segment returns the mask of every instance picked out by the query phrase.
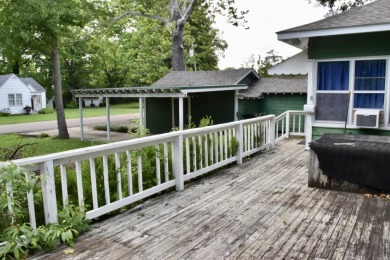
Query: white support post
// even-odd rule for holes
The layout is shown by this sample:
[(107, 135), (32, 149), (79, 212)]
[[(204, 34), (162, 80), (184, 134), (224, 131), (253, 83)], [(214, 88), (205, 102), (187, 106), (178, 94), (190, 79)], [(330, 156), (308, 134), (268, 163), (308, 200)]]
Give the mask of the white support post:
[(44, 176), (44, 180), (42, 182), (42, 191), (44, 207), (45, 222), (46, 224), (53, 223), (58, 223), (57, 205), (55, 188), (54, 169), (53, 161), (47, 161), (42, 163), (40, 167), (40, 173)]
[(175, 138), (173, 145), (173, 158), (175, 158), (173, 166), (173, 175), (175, 176), (176, 188), (177, 191), (181, 191), (184, 190), (184, 183), (183, 162), (183, 136), (184, 135), (180, 134)]
[(273, 116), (270, 120), (270, 125), (269, 134), (270, 138), (271, 148), (274, 148), (275, 146), (275, 134), (276, 136), (275, 127), (275, 116)]
[(184, 114), (183, 97), (180, 97), (179, 100), (179, 129), (181, 132), (184, 128)]
[[(314, 91), (316, 85), (315, 82), (315, 77), (314, 77), (316, 69), (316, 65), (314, 60), (312, 60), (308, 62), (308, 83), (307, 104), (309, 105), (313, 105), (315, 104), (314, 99), (315, 98)], [(314, 118), (314, 114), (307, 114), (305, 120), (305, 134), (306, 132), (305, 139), (305, 149), (309, 151), (309, 144), (312, 140), (312, 130)]]
[(234, 121), (238, 121), (238, 90), (235, 91), (234, 104)]
[(172, 119), (171, 117), (172, 123), (172, 128), (175, 128), (176, 127), (175, 122), (175, 108), (174, 104), (175, 100), (174, 98), (171, 98), (171, 109), (172, 115), (171, 113)]
[(144, 100), (141, 96), (139, 99), (140, 116), (140, 127), (141, 135), (143, 134), (144, 124)]
[(236, 138), (238, 142), (237, 158), (236, 163), (240, 165), (241, 163), (242, 165), (243, 149), (243, 128), (242, 124), (238, 124), (236, 128)]
[(285, 125), (286, 129), (286, 138), (289, 138), (290, 130), (290, 112), (288, 111), (286, 111), (286, 127)]
[(80, 119), (80, 137), (81, 141), (84, 141), (84, 135), (83, 120), (83, 114), (82, 99), (83, 98), (79, 97), (79, 103)]
[(111, 135), (110, 130), (111, 126), (110, 121), (110, 104), (108, 96), (106, 99), (106, 107), (107, 123), (107, 142), (110, 142), (111, 140)]
[[(191, 97), (192, 96), (188, 95), (188, 100), (187, 98), (188, 102), (188, 114), (189, 120), (190, 118), (192, 123), (192, 116), (191, 101)], [(190, 124), (190, 122), (187, 123)]]

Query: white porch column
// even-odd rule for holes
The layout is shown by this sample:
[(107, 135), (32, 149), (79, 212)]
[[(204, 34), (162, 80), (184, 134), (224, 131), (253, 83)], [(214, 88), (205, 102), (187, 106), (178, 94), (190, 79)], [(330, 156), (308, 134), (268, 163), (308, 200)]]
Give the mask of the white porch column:
[(82, 99), (83, 98), (79, 97), (79, 103), (80, 119), (80, 137), (81, 141), (84, 141), (84, 136), (83, 121), (83, 114)]
[[(315, 76), (315, 68), (316, 68), (314, 60), (309, 60), (307, 65), (308, 67), (308, 78), (307, 99), (307, 104), (310, 105), (314, 105), (314, 89), (316, 86), (314, 79), (315, 79), (314, 74)], [(306, 134), (305, 139), (305, 149), (309, 151), (309, 144), (312, 140), (312, 130), (314, 119), (314, 114), (308, 114), (306, 115), (305, 126), (305, 130)]]
[(107, 141), (109, 142), (111, 141), (111, 137), (110, 128), (111, 127), (110, 120), (110, 104), (108, 96), (106, 99), (106, 107), (107, 123), (107, 129), (106, 127), (107, 133)]
[(191, 101), (191, 97), (192, 96), (188, 95), (188, 100), (187, 98), (188, 102), (188, 116), (191, 122), (188, 122), (189, 126), (192, 121), (192, 116)]
[(184, 128), (184, 116), (183, 97), (180, 97), (179, 100), (179, 130), (183, 130)]
[(175, 128), (176, 127), (175, 122), (175, 108), (174, 103), (175, 99), (173, 98), (171, 98), (171, 110), (172, 116), (171, 114), (172, 118), (172, 128)]
[(140, 97), (139, 100), (140, 116), (140, 128), (141, 134), (143, 134), (144, 124), (144, 98)]
[(234, 106), (234, 121), (238, 121), (238, 92), (240, 91), (236, 90), (235, 89)]

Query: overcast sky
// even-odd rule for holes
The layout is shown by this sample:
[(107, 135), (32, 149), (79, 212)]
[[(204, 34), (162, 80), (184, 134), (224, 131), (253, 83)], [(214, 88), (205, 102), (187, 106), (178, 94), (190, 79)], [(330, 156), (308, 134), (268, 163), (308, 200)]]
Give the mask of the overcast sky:
[(241, 27), (235, 27), (226, 23), (226, 19), (218, 17), (216, 26), (222, 33), (222, 38), (227, 42), (229, 46), (225, 53), (225, 57), (220, 57), (219, 68), (234, 67), (238, 69), (253, 53), (257, 58), (259, 54), (263, 58), (268, 51), (273, 50), (285, 58), (289, 57), (299, 52), (300, 50), (277, 40), (276, 32), (319, 20), (324, 18), (326, 13), (326, 9), (322, 7), (318, 7), (313, 4), (309, 4), (308, 0), (236, 0), (236, 5), (239, 10), (249, 10), (247, 18), (250, 29), (246, 30)]

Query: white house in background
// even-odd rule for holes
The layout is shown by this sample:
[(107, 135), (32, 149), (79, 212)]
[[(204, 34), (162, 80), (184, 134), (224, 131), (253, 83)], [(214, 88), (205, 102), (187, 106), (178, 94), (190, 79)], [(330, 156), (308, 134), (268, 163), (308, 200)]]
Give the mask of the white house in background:
[(46, 90), (37, 82), (32, 78), (27, 78), (29, 77), (23, 78), (25, 77), (21, 78), (20, 78), (29, 88), (31, 92), (31, 104), (32, 110), (37, 111), (39, 111), (46, 107)]
[(0, 111), (5, 110), (9, 110), (13, 114), (20, 114), (25, 113), (23, 108), (27, 106), (31, 106), (33, 111), (38, 111), (46, 107), (46, 92), (44, 88), (32, 78), (20, 78), (13, 74), (8, 74), (6, 75), (0, 75)]

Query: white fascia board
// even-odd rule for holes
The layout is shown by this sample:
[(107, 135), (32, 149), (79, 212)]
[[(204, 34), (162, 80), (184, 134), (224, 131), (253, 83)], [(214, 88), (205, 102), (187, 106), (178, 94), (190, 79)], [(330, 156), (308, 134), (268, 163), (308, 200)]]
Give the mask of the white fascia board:
[(141, 98), (139, 97), (152, 98), (150, 97), (157, 98), (163, 98), (172, 97), (176, 98), (185, 97), (187, 96), (186, 93), (176, 93), (172, 94), (166, 93), (167, 94), (161, 93), (156, 94), (148, 93), (136, 93), (138, 94), (132, 93), (134, 94), (75, 94), (75, 97), (90, 98), (97, 98), (102, 97), (106, 98), (115, 97), (122, 97), (120, 98), (130, 97)]
[(237, 90), (247, 89), (249, 87), (247, 86), (239, 86), (235, 87), (231, 87), (213, 88), (209, 88), (193, 89), (189, 89), (181, 90), (181, 92), (185, 94), (190, 93), (210, 92), (222, 91)]
[(287, 40), (297, 38), (305, 38), (325, 36), (343, 35), (363, 33), (377, 32), (386, 31), (390, 31), (390, 24), (382, 24), (378, 25), (370, 25), (354, 27), (337, 28), (313, 30), (297, 32), (293, 32), (279, 33), (278, 36), (278, 40)]

